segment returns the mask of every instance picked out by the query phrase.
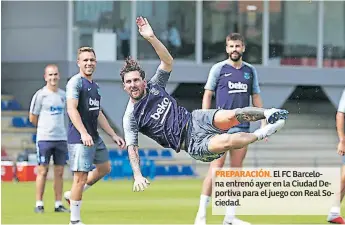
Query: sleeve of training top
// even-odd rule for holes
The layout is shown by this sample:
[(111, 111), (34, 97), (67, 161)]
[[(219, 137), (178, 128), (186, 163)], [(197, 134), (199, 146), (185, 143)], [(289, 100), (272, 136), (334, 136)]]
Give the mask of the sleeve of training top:
[(218, 80), (220, 75), (220, 71), (222, 67), (224, 64), (224, 62), (220, 62), (218, 63), (213, 65), (210, 70), (207, 81), (204, 88), (205, 89), (213, 91), (215, 91), (217, 86)]
[(69, 80), (66, 86), (66, 99), (79, 99), (80, 89), (81, 91), (82, 83), (81, 76), (79, 75), (75, 75)]
[(138, 126), (133, 114), (134, 106), (135, 105), (131, 102), (129, 102), (127, 106), (126, 110), (123, 117), (123, 122), (124, 136), (126, 144), (127, 147), (131, 145), (138, 146)]
[(30, 108), (30, 113), (34, 115), (39, 115), (42, 107), (42, 101), (43, 97), (42, 94), (42, 90), (38, 90), (34, 95), (31, 101)]
[(170, 77), (171, 72), (168, 72), (159, 68), (157, 68), (155, 75), (150, 79), (149, 83), (156, 84), (162, 87), (163, 88), (165, 88), (168, 81)]
[(339, 100), (338, 112), (342, 112), (345, 113), (345, 90), (344, 90), (341, 97), (340, 102)]

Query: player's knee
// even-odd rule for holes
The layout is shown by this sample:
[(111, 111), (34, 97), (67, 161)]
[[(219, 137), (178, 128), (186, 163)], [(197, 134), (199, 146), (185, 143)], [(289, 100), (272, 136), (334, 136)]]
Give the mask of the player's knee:
[(46, 178), (48, 174), (48, 168), (45, 166), (40, 166), (38, 169), (38, 176), (40, 176), (44, 178)]
[(109, 163), (105, 169), (105, 175), (109, 174), (111, 171), (111, 166)]
[(75, 172), (74, 175), (73, 181), (75, 185), (83, 187), (86, 184), (87, 180), (87, 173), (83, 172)]
[(55, 171), (55, 176), (59, 178), (62, 178), (63, 176), (64, 169), (62, 166), (62, 169), (59, 165), (59, 167), (56, 167), (54, 173)]
[(229, 150), (233, 148), (234, 142), (234, 140), (233, 135), (227, 135), (225, 136), (224, 137), (224, 141), (223, 139), (224, 147), (224, 148)]
[(226, 154), (223, 155), (223, 156), (216, 160), (212, 161), (210, 169), (218, 169), (223, 167), (225, 162)]

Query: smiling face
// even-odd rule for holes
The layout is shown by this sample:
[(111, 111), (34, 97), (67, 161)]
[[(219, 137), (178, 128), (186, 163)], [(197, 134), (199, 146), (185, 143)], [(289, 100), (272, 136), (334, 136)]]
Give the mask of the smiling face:
[(48, 86), (53, 87), (57, 87), (59, 84), (60, 76), (58, 68), (56, 65), (48, 65), (45, 69), (45, 71), (44, 78)]
[(85, 76), (87, 77), (91, 77), (95, 70), (96, 66), (97, 63), (95, 54), (93, 49), (88, 47), (83, 47), (78, 50), (78, 57), (77, 64), (80, 69), (80, 73)]
[(145, 79), (144, 81), (139, 72), (140, 71), (131, 71), (124, 74), (123, 80), (124, 90), (128, 93), (132, 100), (140, 100), (145, 94), (145, 90), (147, 86), (147, 83)]
[(130, 58), (127, 58), (123, 67), (120, 72), (120, 76), (123, 82), (124, 88), (124, 89), (129, 95), (134, 102), (139, 100), (145, 95), (146, 91), (147, 83), (145, 79), (145, 73), (137, 61)]

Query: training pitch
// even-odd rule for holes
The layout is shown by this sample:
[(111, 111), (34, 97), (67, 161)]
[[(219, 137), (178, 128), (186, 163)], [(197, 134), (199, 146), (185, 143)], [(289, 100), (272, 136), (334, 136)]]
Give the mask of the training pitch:
[[(132, 181), (128, 180), (110, 181), (101, 181), (91, 188), (86, 191), (83, 199), (81, 215), (82, 221), (86, 224), (193, 224), (198, 207), (202, 181), (201, 179), (157, 180), (151, 181), (151, 186), (143, 192), (132, 192)], [(46, 186), (46, 190), (44, 198), (45, 214), (34, 214), (35, 198), (35, 182), (17, 183), (2, 182), (2, 205), (1, 224), (69, 224), (69, 213), (54, 213), (54, 201), (53, 184), (50, 180)], [(326, 216), (238, 216), (239, 218), (255, 224), (327, 224)], [(207, 224), (222, 224), (223, 216), (212, 216), (212, 208), (209, 204)], [(68, 190), (71, 186), (71, 182), (69, 181), (64, 183), (64, 191)]]

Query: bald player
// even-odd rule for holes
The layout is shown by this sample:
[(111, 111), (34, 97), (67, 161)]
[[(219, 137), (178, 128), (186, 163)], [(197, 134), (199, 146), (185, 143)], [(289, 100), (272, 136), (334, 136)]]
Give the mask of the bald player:
[[(68, 82), (66, 88), (67, 110), (70, 120), (68, 134), (68, 147), (70, 162), (70, 167), (73, 174), (73, 182), (71, 190), (64, 194), (65, 199), (70, 203), (71, 214), (70, 217), (70, 224), (82, 225), (80, 213), (83, 192), (92, 186), (110, 172), (111, 169), (108, 150), (98, 132), (98, 124), (112, 139), (112, 140), (122, 148), (126, 147), (125, 146), (124, 140), (116, 134), (109, 124), (101, 109), (101, 97), (98, 84), (93, 79), (93, 75), (97, 64), (95, 51), (89, 47), (83, 47), (78, 49), (78, 56), (77, 61), (79, 68), (79, 73), (73, 76)], [(94, 164), (96, 168), (92, 170)]]
[[(340, 204), (344, 198), (345, 192), (345, 139), (345, 90), (344, 90), (340, 99), (338, 108), (336, 116), (336, 127), (338, 135), (339, 141), (337, 148), (337, 151), (339, 155), (343, 156), (343, 162), (341, 180), (341, 187)], [(340, 211), (340, 205), (338, 201), (335, 206), (332, 207), (329, 213), (327, 220), (328, 222), (338, 224), (345, 224), (345, 221), (341, 215)]]
[(31, 102), (29, 116), (30, 122), (37, 127), (37, 138), (36, 142), (38, 166), (36, 181), (36, 202), (35, 213), (44, 213), (43, 196), (51, 157), (53, 156), (54, 164), (54, 180), (55, 202), (55, 212), (70, 212), (62, 204), (63, 175), (67, 157), (67, 138), (65, 124), (65, 91), (59, 89), (59, 84), (60, 76), (58, 68), (56, 65), (47, 65), (45, 69), (44, 78), (46, 82), (46, 85), (37, 91), (34, 95)]

